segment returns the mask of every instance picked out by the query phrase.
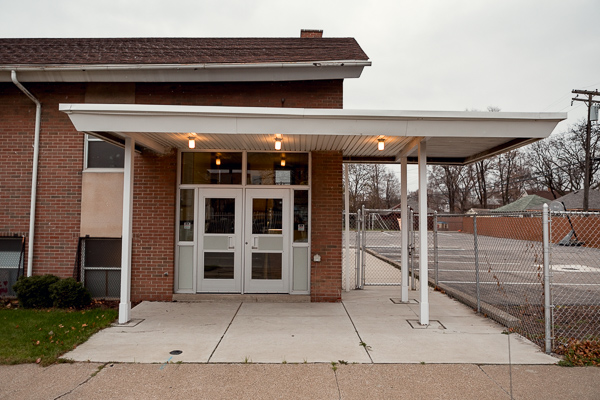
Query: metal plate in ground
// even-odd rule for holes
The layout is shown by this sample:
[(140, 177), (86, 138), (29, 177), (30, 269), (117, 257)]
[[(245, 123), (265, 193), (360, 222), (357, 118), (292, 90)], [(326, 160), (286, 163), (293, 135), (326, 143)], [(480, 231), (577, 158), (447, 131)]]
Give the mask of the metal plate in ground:
[(430, 321), (429, 325), (421, 325), (419, 321), (420, 320), (406, 320), (413, 329), (442, 329), (442, 330), (446, 329), (444, 325), (438, 320), (430, 320)]
[(146, 319), (132, 319), (126, 323), (123, 324), (119, 324), (118, 322), (113, 323), (112, 326), (125, 327), (134, 327), (138, 325)]
[(408, 302), (401, 302), (403, 301), (399, 298), (390, 298), (390, 301), (395, 304), (417, 304), (419, 303), (418, 300), (414, 299), (409, 299)]
[(550, 266), (552, 272), (598, 272), (598, 269), (592, 268), (585, 265), (573, 264), (567, 265), (563, 265), (555, 264)]

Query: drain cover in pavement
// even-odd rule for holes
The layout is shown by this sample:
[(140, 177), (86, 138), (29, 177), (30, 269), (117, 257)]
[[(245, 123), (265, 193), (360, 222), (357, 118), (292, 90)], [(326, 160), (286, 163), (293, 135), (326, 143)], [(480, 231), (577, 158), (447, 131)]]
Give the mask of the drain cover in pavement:
[(406, 320), (413, 329), (447, 329), (437, 320), (430, 320), (430, 321), (429, 325), (421, 325), (419, 321), (420, 320)]
[(182, 351), (180, 350), (174, 350), (169, 353), (172, 355), (178, 355), (182, 354)]

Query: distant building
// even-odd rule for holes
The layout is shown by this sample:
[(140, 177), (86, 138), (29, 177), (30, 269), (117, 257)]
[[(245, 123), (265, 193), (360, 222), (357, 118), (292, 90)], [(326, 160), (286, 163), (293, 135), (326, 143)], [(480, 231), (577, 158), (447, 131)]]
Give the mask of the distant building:
[(550, 203), (550, 200), (536, 195), (528, 195), (506, 205), (493, 210), (491, 211), (495, 213), (506, 212), (520, 212), (525, 211), (540, 210), (543, 204)]

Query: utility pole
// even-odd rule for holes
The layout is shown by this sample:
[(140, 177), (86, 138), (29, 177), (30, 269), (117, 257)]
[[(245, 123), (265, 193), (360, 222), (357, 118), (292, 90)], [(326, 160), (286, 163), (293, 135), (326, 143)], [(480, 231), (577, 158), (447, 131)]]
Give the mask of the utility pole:
[(572, 99), (572, 101), (581, 101), (585, 102), (588, 108), (585, 149), (585, 160), (584, 183), (583, 211), (588, 211), (589, 207), (589, 190), (591, 178), (591, 162), (590, 158), (591, 136), (591, 118), (590, 120), (592, 106), (596, 103), (600, 103), (600, 101), (594, 100), (594, 96), (600, 96), (600, 92), (597, 90), (593, 91), (579, 90), (572, 90), (572, 93), (579, 95), (580, 94), (586, 95), (588, 98), (580, 99), (577, 97)]

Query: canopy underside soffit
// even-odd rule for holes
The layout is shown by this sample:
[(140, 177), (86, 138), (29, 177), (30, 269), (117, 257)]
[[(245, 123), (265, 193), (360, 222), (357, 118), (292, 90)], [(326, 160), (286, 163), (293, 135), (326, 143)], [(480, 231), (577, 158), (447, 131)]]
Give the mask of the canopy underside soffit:
[[(59, 109), (68, 114), (77, 130), (121, 144), (127, 136), (135, 139), (138, 148), (147, 148), (159, 153), (166, 153), (174, 149), (187, 149), (190, 133), (195, 137), (196, 149), (222, 151), (274, 151), (275, 134), (282, 135), (282, 151), (341, 151), (346, 162), (399, 162), (402, 157), (407, 157), (409, 162), (416, 162), (418, 142), (427, 140), (427, 159), (429, 164), (468, 164), (548, 137), (557, 124), (566, 117), (566, 113), (496, 113), (474, 112), (416, 112), (368, 110), (282, 109), (227, 107), (123, 105), (61, 104)], [(385, 139), (385, 149), (381, 152), (377, 148), (378, 139)]]

